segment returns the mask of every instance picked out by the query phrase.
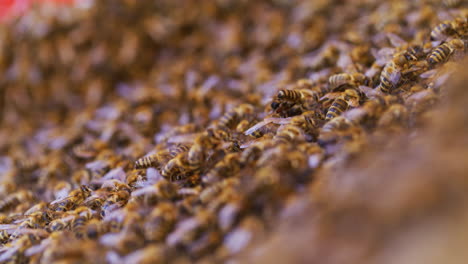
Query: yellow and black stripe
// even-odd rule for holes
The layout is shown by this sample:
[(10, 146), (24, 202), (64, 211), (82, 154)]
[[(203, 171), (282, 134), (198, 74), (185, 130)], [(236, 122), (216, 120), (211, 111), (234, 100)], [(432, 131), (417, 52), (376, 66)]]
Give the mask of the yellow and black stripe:
[(337, 116), (341, 115), (342, 112), (346, 111), (348, 107), (348, 103), (341, 97), (334, 100), (334, 101), (328, 110), (326, 116), (326, 120), (330, 120)]
[(451, 54), (452, 54), (453, 50), (449, 45), (448, 43), (443, 43), (445, 44), (440, 45), (432, 51), (428, 59), (428, 62), (432, 65), (446, 61)]

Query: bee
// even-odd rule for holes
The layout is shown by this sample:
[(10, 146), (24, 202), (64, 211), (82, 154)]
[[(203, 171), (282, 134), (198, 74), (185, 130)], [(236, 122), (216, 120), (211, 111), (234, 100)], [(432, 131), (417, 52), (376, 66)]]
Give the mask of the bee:
[(72, 154), (76, 157), (82, 159), (91, 159), (96, 157), (98, 153), (98, 150), (91, 145), (89, 144), (84, 143), (76, 145), (72, 148)]
[(222, 234), (217, 230), (207, 230), (207, 231), (201, 234), (199, 238), (195, 239), (188, 247), (188, 250), (189, 254), (195, 258), (198, 258), (210, 252), (216, 248), (220, 243), (222, 240)]
[(451, 56), (454, 51), (459, 50), (464, 50), (465, 46), (464, 42), (461, 40), (457, 39), (453, 39), (448, 42), (446, 42), (440, 45), (433, 50), (430, 54), (428, 58), (428, 62), (430, 65), (434, 65), (439, 63), (444, 62)]
[(465, 17), (458, 17), (454, 19), (451, 23), (452, 28), (454, 29), (457, 34), (459, 38), (465, 39), (466, 35), (468, 31), (468, 20), (465, 15)]
[(10, 232), (9, 234), (8, 230), (2, 229), (0, 231), (0, 243), (3, 244), (5, 243), (9, 240), (10, 236)]
[(377, 90), (378, 90), (384, 93), (391, 93), (398, 85), (400, 81), (401, 77), (401, 72), (399, 68), (395, 63), (396, 62), (392, 61), (388, 63), (387, 63), (381, 73), (380, 78), (380, 82), (377, 88)]
[(242, 133), (246, 131), (251, 125), (251, 122), (249, 120), (243, 119), (245, 120), (241, 120), (238, 125), (237, 125), (235, 130), (240, 133)]
[(213, 184), (203, 190), (200, 194), (199, 199), (201, 202), (205, 204), (209, 202), (216, 196), (220, 194), (225, 188), (238, 186), (240, 182), (239, 179), (235, 178), (228, 178)]
[(253, 114), (254, 110), (253, 106), (249, 104), (242, 104), (238, 106), (227, 112), (220, 118), (218, 123), (217, 126), (223, 128), (231, 128), (235, 125), (241, 120)]
[(72, 218), (72, 216), (68, 216), (68, 217), (54, 220), (49, 223), (48, 228), (49, 232), (54, 232), (66, 229), (67, 227), (68, 229), (69, 222)]
[(21, 223), (19, 224), (19, 228), (40, 228), (44, 226), (47, 219), (44, 219), (44, 214), (41, 212), (34, 212), (26, 216), (28, 217), (24, 220), (21, 220)]
[(177, 191), (177, 187), (174, 183), (167, 181), (160, 181), (152, 185), (133, 191), (131, 195), (133, 197), (136, 199), (143, 200), (147, 204), (152, 204), (158, 201), (163, 199), (168, 200), (176, 198), (178, 194)]
[(240, 159), (239, 161), (240, 156), (239, 153), (229, 153), (210, 170), (203, 178), (203, 182), (206, 183), (213, 183), (218, 181), (219, 179), (227, 177), (230, 175), (235, 175), (240, 169)]
[(181, 153), (172, 159), (162, 168), (161, 172), (161, 176), (166, 179), (172, 181), (177, 181), (182, 180), (188, 177), (191, 171), (192, 173), (193, 169), (193, 168), (188, 161), (187, 154), (188, 153)]
[(295, 141), (300, 141), (304, 139), (304, 133), (302, 129), (296, 126), (292, 125), (285, 125), (281, 127), (278, 130), (277, 134), (273, 137), (273, 141), (277, 143), (291, 143)]
[(176, 207), (172, 204), (163, 202), (158, 204), (151, 212), (144, 225), (144, 230), (145, 238), (149, 241), (155, 242), (159, 242), (163, 241), (166, 237), (173, 229), (177, 220), (178, 216), (178, 211)]
[(424, 54), (423, 48), (421, 46), (417, 45), (412, 45), (403, 51), (395, 54), (393, 58), (392, 62), (401, 69), (405, 69), (409, 68), (409, 64), (412, 62), (415, 62), (422, 58)]
[(62, 212), (70, 210), (74, 208), (78, 205), (80, 204), (87, 198), (91, 195), (92, 191), (92, 190), (87, 187), (83, 185), (78, 189), (76, 189), (71, 192), (70, 193), (67, 197), (53, 201), (50, 205), (51, 209), (57, 211), (62, 211)]
[(108, 227), (109, 227), (106, 223), (108, 222), (104, 222), (97, 219), (90, 219), (86, 224), (84, 228), (84, 232), (87, 238), (90, 239), (96, 239), (102, 235), (110, 231)]
[(444, 0), (442, 1), (445, 6), (449, 8), (454, 8), (458, 6), (463, 1), (461, 0)]
[(14, 193), (7, 196), (0, 201), (0, 212), (7, 211), (11, 209), (19, 204), (24, 202), (31, 201), (34, 197), (33, 193), (30, 191), (25, 190), (21, 190), (19, 191)]
[(70, 224), (70, 227), (73, 232), (74, 232), (76, 237), (78, 238), (82, 238), (86, 235), (86, 231), (85, 226), (87, 221), (89, 220), (88, 217), (79, 215), (73, 218)]
[(311, 110), (313, 111), (308, 111), (301, 114), (302, 115), (296, 116), (291, 118), (290, 123), (291, 125), (296, 126), (302, 129), (307, 135), (313, 137), (309, 140), (313, 140), (316, 136), (317, 128), (321, 126), (323, 122), (324, 118), (323, 114), (319, 111), (315, 111)]
[(228, 233), (226, 235), (223, 241), (223, 248), (227, 256), (233, 255), (238, 253), (245, 249), (249, 245), (253, 244), (255, 240), (255, 234), (260, 235), (266, 232), (266, 228), (263, 223), (258, 217), (254, 216), (248, 216), (243, 219), (238, 225), (235, 229)]
[(214, 149), (219, 142), (211, 136), (208, 132), (204, 132), (199, 135), (195, 138), (194, 143), (188, 152), (187, 157), (188, 162), (192, 169), (196, 170), (202, 167), (203, 163), (205, 162), (206, 156), (206, 149)]
[(300, 90), (286, 90), (285, 89), (278, 91), (278, 92), (276, 96), (279, 100), (286, 100), (296, 102), (303, 98), (304, 96), (303, 92)]
[(341, 93), (334, 93), (326, 95), (327, 99), (332, 99), (336, 97), (331, 105), (328, 109), (327, 113), (324, 120), (330, 120), (338, 116), (342, 113), (347, 110), (349, 106), (353, 107), (357, 107), (363, 96), (358, 90), (354, 89), (348, 89)]
[(84, 185), (89, 183), (93, 177), (91, 171), (87, 169), (82, 169), (75, 171), (72, 176), (72, 183), (76, 186)]
[(349, 120), (342, 116), (338, 116), (330, 120), (322, 127), (321, 132), (332, 132), (345, 130), (353, 126), (351, 122)]
[(216, 217), (209, 211), (201, 209), (197, 211), (195, 216), (179, 222), (176, 226), (173, 232), (169, 234), (166, 240), (166, 244), (171, 247), (178, 246), (188, 246), (196, 239), (203, 234), (203, 231), (207, 231), (207, 228), (214, 225), (216, 222)]
[(190, 145), (184, 144), (178, 144), (174, 146), (170, 149), (170, 156), (173, 157), (177, 156), (178, 154), (188, 152), (190, 148)]
[(263, 139), (265, 140), (255, 142), (242, 152), (240, 156), (239, 161), (242, 167), (243, 167), (256, 161), (266, 149), (267, 149), (274, 146), (274, 142), (270, 139)]
[(165, 150), (163, 150), (154, 154), (143, 157), (135, 161), (134, 166), (135, 169), (145, 169), (150, 167), (154, 167), (158, 168), (162, 162), (169, 160), (171, 156), (169, 151)]
[(446, 20), (439, 24), (434, 28), (433, 29), (430, 34), (430, 40), (432, 41), (436, 41), (436, 40), (440, 41), (444, 41), (445, 40), (450, 36), (454, 35), (456, 33), (452, 26), (452, 25), (451, 21)]
[(313, 58), (310, 64), (310, 68), (313, 70), (317, 70), (323, 68), (333, 66), (335, 65), (339, 57), (340, 51), (337, 46), (332, 44), (328, 44), (317, 56)]
[(345, 85), (356, 87), (360, 85), (367, 85), (369, 81), (367, 77), (363, 74), (359, 73), (350, 74), (346, 73), (338, 73), (340, 74), (335, 74), (329, 77), (328, 83), (329, 85), (329, 90), (333, 91)]
[(383, 128), (396, 126), (406, 127), (406, 126), (408, 119), (408, 112), (405, 106), (404, 106), (400, 104), (393, 104), (383, 113), (379, 120), (377, 126)]
[(112, 193), (103, 204), (101, 213), (107, 214), (109, 212), (125, 206), (127, 203), (130, 197), (130, 192), (127, 190), (120, 190)]

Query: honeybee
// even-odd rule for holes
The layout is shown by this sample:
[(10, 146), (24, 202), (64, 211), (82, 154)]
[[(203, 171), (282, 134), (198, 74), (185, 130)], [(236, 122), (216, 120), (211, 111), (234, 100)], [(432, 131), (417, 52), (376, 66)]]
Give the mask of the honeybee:
[(324, 99), (334, 99), (333, 102), (329, 108), (325, 117), (325, 120), (330, 120), (338, 116), (342, 113), (347, 110), (349, 106), (353, 107), (357, 107), (362, 99), (363, 95), (358, 90), (354, 89), (348, 89), (341, 93), (331, 93), (324, 96)]
[(176, 207), (172, 204), (163, 202), (158, 204), (151, 212), (144, 225), (144, 230), (145, 236), (148, 241), (159, 242), (164, 241), (167, 235), (171, 232), (175, 225), (178, 215), (178, 211)]
[(15, 221), (15, 223), (19, 223), (19, 228), (40, 228), (44, 226), (47, 220), (47, 219), (44, 218), (45, 215), (41, 212), (34, 212), (26, 216), (26, 219), (19, 220)]
[(83, 185), (78, 189), (76, 189), (71, 192), (68, 196), (62, 199), (57, 199), (50, 203), (50, 207), (52, 210), (59, 211), (66, 211), (70, 210), (74, 208), (80, 204), (87, 198), (91, 195), (92, 191), (92, 190), (87, 187)]
[(231, 128), (243, 119), (253, 114), (254, 110), (253, 106), (249, 104), (242, 104), (225, 113), (219, 120), (217, 127), (222, 127)]
[(166, 150), (162, 150), (154, 154), (143, 157), (134, 162), (134, 168), (137, 169), (145, 169), (150, 167), (154, 167), (158, 168), (159, 167), (161, 163), (170, 159), (170, 152)]
[(70, 224), (70, 227), (73, 232), (74, 232), (76, 237), (78, 238), (82, 238), (86, 235), (86, 231), (85, 226), (87, 221), (89, 220), (88, 217), (79, 215), (73, 218)]
[(189, 164), (187, 153), (181, 153), (172, 159), (162, 168), (161, 172), (161, 176), (166, 179), (172, 181), (177, 181), (182, 180), (186, 178), (194, 171), (194, 167)]
[(290, 143), (296, 141), (300, 141), (304, 139), (304, 133), (302, 129), (296, 126), (290, 125), (284, 125), (278, 129), (277, 134), (273, 137), (273, 141), (277, 143)]
[(384, 93), (391, 93), (398, 85), (400, 81), (401, 77), (401, 72), (399, 68), (395, 63), (396, 62), (390, 61), (392, 62), (387, 63), (383, 70), (382, 71), (380, 77), (380, 82), (377, 88), (376, 89)]
[(338, 73), (340, 74), (335, 74), (329, 77), (328, 84), (329, 82), (329, 90), (332, 91), (340, 88), (345, 85), (356, 87), (360, 85), (367, 85), (369, 81), (365, 75), (360, 73), (355, 73), (351, 74), (345, 73)]
[(269, 148), (274, 146), (274, 142), (270, 139), (263, 139), (265, 140), (255, 142), (242, 152), (240, 156), (239, 161), (242, 167), (243, 167), (255, 161), (261, 156), (262, 152)]
[(408, 120), (408, 113), (407, 108), (400, 104), (394, 104), (389, 107), (382, 115), (379, 120), (377, 125), (382, 128), (391, 127), (397, 125), (405, 128)]
[(335, 65), (339, 57), (340, 51), (337, 46), (332, 44), (327, 44), (320, 52), (320, 53), (315, 56), (310, 63), (309, 67), (313, 70), (317, 70), (323, 68), (333, 66)]
[(431, 31), (430, 36), (430, 40), (433, 41), (443, 41), (447, 39), (448, 37), (452, 36), (456, 33), (452, 26), (452, 25), (451, 21), (446, 20), (439, 24)]
[(130, 197), (130, 192), (127, 190), (120, 190), (112, 193), (107, 199), (102, 206), (102, 209), (101, 213), (107, 214), (112, 211), (122, 207), (127, 203)]
[(139, 189), (132, 192), (131, 196), (137, 199), (143, 200), (147, 204), (152, 204), (157, 201), (162, 199), (167, 200), (173, 199), (178, 195), (177, 191), (177, 187), (174, 183), (167, 181), (160, 181), (152, 185)]
[(206, 232), (202, 233), (200, 237), (193, 241), (188, 247), (188, 251), (190, 255), (196, 258), (198, 258), (210, 252), (216, 248), (222, 240), (222, 234), (217, 230), (207, 230)]
[(203, 182), (206, 183), (213, 183), (218, 181), (222, 178), (224, 177), (228, 177), (230, 175), (235, 175), (240, 169), (240, 159), (239, 161), (240, 156), (239, 153), (229, 153), (210, 170), (203, 178)]
[(66, 229), (68, 226), (73, 217), (72, 216), (68, 216), (68, 217), (57, 219), (54, 220), (49, 223), (48, 228), (49, 232), (54, 232)]
[(90, 171), (86, 169), (82, 169), (74, 172), (72, 176), (72, 181), (74, 185), (74, 186), (78, 186), (88, 184), (91, 180), (93, 176), (92, 175)]
[(188, 246), (204, 232), (209, 227), (216, 223), (216, 217), (210, 212), (206, 210), (201, 209), (197, 211), (195, 216), (179, 222), (172, 233), (169, 234), (166, 240), (167, 245), (171, 247), (180, 245), (184, 246)]
[(33, 193), (30, 191), (24, 190), (20, 190), (16, 192), (7, 196), (0, 201), (0, 212), (7, 211), (11, 209), (19, 204), (24, 202), (31, 201), (34, 197)]
[(330, 120), (322, 127), (321, 132), (333, 132), (343, 130), (345, 130), (353, 126), (353, 125), (349, 120), (342, 116), (338, 116)]
[(28, 262), (28, 258), (25, 255), (25, 251), (29, 248), (38, 243), (49, 234), (43, 230), (39, 229), (23, 229), (18, 235), (17, 239), (12, 242), (10, 246), (3, 248), (3, 252), (0, 253), (0, 262), (5, 263), (24, 263)]
[(81, 144), (76, 145), (72, 148), (72, 152), (75, 157), (82, 159), (91, 159), (96, 157), (98, 153), (97, 149), (93, 146), (90, 144), (83, 143)]
[(213, 198), (221, 193), (223, 189), (230, 187), (234, 187), (239, 185), (239, 179), (235, 178), (228, 178), (213, 184), (203, 190), (200, 194), (199, 199), (202, 203), (206, 203), (210, 202)]
[(434, 65), (438, 63), (444, 62), (457, 50), (464, 50), (465, 46), (464, 42), (462, 40), (458, 39), (453, 39), (440, 45), (433, 50), (430, 54), (428, 58), (428, 62), (430, 65)]
[(90, 219), (86, 224), (84, 228), (84, 233), (88, 239), (95, 239), (108, 232), (109, 231), (108, 227), (109, 226), (105, 224), (106, 222), (101, 221), (97, 219)]

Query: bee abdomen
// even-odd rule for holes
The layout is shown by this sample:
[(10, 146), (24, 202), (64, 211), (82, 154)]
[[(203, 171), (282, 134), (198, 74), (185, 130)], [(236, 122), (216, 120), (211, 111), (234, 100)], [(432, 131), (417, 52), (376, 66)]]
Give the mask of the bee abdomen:
[(143, 169), (155, 166), (157, 162), (157, 156), (155, 155), (151, 155), (138, 159), (137, 162), (136, 160), (134, 165), (135, 169)]
[(296, 101), (299, 100), (302, 96), (300, 92), (299, 91), (291, 90), (280, 90), (277, 95), (277, 98), (280, 99)]
[(326, 115), (326, 120), (329, 120), (333, 118), (338, 116), (348, 108), (348, 104), (344, 99), (338, 98), (337, 98), (330, 107)]
[(448, 59), (448, 58), (451, 54), (453, 50), (445, 43), (433, 50), (428, 59), (429, 63), (432, 64), (436, 64), (444, 61)]

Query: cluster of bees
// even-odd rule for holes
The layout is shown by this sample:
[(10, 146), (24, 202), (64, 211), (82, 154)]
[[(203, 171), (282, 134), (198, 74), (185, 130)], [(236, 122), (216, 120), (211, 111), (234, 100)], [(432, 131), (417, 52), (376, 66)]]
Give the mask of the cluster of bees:
[(445, 81), (467, 49), (468, 11), (463, 1), (228, 1), (184, 1), (185, 7), (171, 1), (107, 0), (54, 12), (38, 7), (1, 30), (0, 99), (2, 129), (0, 133), (0, 262), (17, 263), (110, 263), (223, 262), (235, 256), (275, 226), (275, 219), (290, 197), (304, 192), (321, 170), (336, 168), (350, 162), (374, 142), (391, 142), (391, 137), (415, 131), (429, 122), (436, 103), (443, 98)]

